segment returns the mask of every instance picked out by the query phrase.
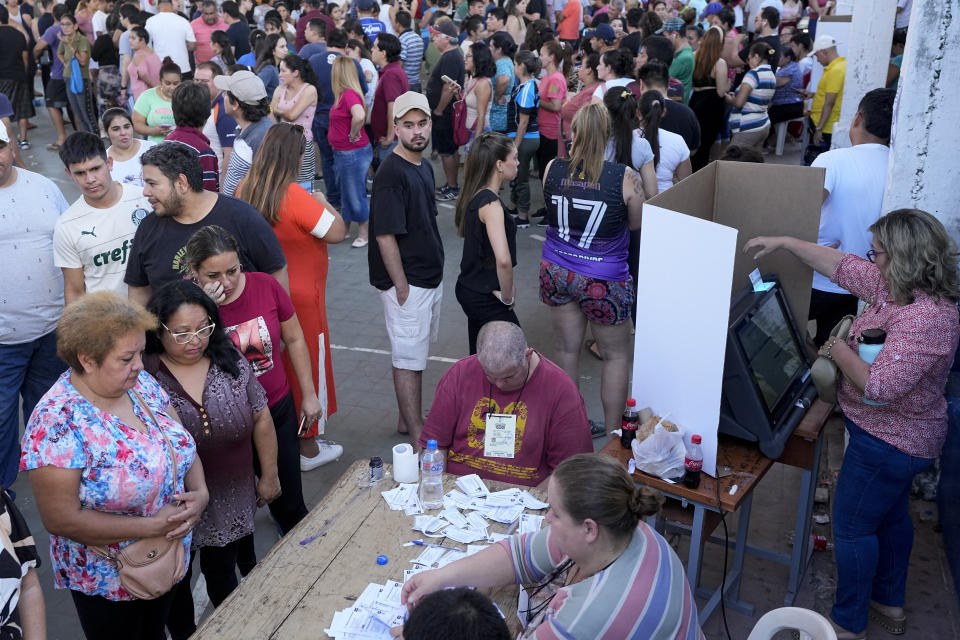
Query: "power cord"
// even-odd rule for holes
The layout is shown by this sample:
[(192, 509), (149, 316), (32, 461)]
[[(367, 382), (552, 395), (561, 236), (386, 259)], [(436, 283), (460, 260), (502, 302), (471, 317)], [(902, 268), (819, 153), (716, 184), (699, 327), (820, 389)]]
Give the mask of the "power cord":
[(723, 559), (723, 567), (720, 591), (720, 605), (725, 632), (728, 640), (733, 640), (728, 625), (725, 607), (725, 583), (727, 571), (729, 540), (727, 525), (725, 520), (726, 512), (723, 508), (720, 497), (720, 478), (718, 472), (715, 481), (715, 485), (718, 509), (720, 514), (724, 532)]

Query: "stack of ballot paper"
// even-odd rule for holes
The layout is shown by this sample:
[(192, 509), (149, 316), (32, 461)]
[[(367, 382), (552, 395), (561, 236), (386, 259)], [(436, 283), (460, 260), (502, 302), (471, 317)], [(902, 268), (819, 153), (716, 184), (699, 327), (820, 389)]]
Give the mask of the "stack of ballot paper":
[(370, 583), (351, 607), (335, 613), (329, 628), (324, 630), (328, 636), (337, 640), (389, 640), (391, 627), (402, 625), (406, 619), (407, 609), (400, 602), (402, 583), (389, 581), (383, 585)]

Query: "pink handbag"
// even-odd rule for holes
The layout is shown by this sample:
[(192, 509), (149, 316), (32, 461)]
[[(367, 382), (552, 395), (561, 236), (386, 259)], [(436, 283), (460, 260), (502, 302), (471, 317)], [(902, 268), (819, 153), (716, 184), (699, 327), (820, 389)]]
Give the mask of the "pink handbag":
[[(155, 599), (169, 592), (185, 576), (185, 553), (182, 539), (168, 539), (164, 536), (139, 539), (115, 552), (103, 546), (90, 546), (91, 550), (115, 563), (118, 571), (121, 585), (125, 590), (138, 599), (149, 600)], [(176, 493), (177, 463), (173, 445), (161, 428), (153, 412), (134, 389), (134, 395), (157, 425), (163, 437), (173, 469), (173, 492)]]

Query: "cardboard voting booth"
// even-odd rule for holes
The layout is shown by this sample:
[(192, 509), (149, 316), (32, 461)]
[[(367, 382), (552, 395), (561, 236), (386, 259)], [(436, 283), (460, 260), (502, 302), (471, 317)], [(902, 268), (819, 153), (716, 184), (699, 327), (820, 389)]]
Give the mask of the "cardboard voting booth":
[(743, 252), (744, 243), (756, 236), (788, 235), (813, 242), (817, 239), (825, 170), (809, 167), (716, 161), (645, 203), (638, 273), (634, 274), (638, 299), (632, 392), (640, 407), (649, 406), (654, 412), (679, 425), (687, 441), (693, 433), (701, 434), (704, 456), (703, 471), (715, 477), (717, 440), (731, 294), (750, 285), (749, 275), (754, 269), (778, 275), (794, 317), (805, 326), (810, 300), (812, 270), (787, 252), (777, 252), (758, 261)]

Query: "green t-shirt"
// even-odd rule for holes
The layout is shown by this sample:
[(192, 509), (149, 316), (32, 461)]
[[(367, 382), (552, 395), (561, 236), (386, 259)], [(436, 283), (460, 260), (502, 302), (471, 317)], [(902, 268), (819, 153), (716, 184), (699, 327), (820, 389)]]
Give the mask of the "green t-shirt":
[(692, 79), (695, 63), (694, 53), (688, 45), (675, 54), (674, 58), (669, 68), (669, 76), (678, 80), (684, 85), (684, 103), (688, 102), (692, 87)]
[[(82, 77), (86, 80), (90, 80), (89, 67), (91, 48), (89, 41), (78, 29), (74, 35), (70, 43), (76, 53), (87, 52), (87, 63), (81, 66)], [(61, 41), (58, 47), (58, 53), (64, 58), (63, 80), (68, 81), (72, 76), (71, 61), (76, 56), (70, 55), (65, 42)]]
[[(134, 111), (144, 116), (148, 126), (157, 126), (169, 123), (171, 132), (175, 123), (172, 108), (172, 104), (161, 96), (157, 87), (153, 87), (144, 91), (136, 101), (134, 105)], [(147, 139), (153, 142), (162, 142), (166, 136), (150, 135)]]

